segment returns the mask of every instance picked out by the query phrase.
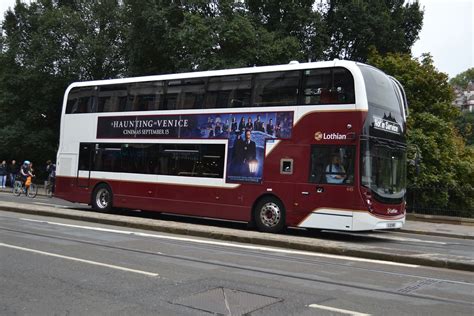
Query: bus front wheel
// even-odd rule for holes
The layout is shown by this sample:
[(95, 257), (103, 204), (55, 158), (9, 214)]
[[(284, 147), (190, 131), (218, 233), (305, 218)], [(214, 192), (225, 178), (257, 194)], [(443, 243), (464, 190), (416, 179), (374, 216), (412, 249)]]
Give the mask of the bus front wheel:
[(112, 209), (112, 194), (111, 190), (109, 186), (105, 184), (100, 184), (94, 189), (92, 197), (92, 206), (94, 210), (102, 212), (110, 212)]
[(254, 216), (255, 224), (259, 231), (273, 233), (277, 233), (283, 230), (285, 223), (285, 209), (281, 201), (277, 198), (268, 196), (261, 199), (257, 204), (254, 212)]

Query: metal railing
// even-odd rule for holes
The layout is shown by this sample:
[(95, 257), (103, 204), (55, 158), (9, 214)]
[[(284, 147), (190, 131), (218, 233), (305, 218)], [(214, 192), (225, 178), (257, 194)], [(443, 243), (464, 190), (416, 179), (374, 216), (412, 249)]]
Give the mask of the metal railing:
[(474, 189), (472, 188), (459, 189), (436, 187), (409, 187), (407, 191), (407, 212), (417, 214), (446, 216), (457, 217), (474, 218)]

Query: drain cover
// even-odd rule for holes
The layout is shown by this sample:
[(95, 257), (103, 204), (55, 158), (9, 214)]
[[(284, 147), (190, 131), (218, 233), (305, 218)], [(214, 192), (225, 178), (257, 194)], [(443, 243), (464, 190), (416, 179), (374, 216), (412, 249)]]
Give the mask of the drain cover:
[(282, 299), (241, 291), (220, 287), (186, 297), (181, 298), (173, 302), (175, 304), (181, 305), (200, 310), (223, 315), (243, 315), (280, 301)]

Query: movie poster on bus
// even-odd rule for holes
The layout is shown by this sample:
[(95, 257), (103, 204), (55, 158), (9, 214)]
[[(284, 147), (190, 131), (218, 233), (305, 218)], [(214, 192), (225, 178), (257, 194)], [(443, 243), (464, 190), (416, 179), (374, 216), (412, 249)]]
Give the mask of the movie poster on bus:
[(263, 166), (265, 146), (267, 140), (281, 139), (287, 139), (291, 138), (293, 122), (293, 112), (259, 112), (255, 113), (241, 113), (219, 114), (197, 115), (193, 119), (189, 119), (193, 128), (187, 132), (185, 138), (218, 139), (228, 139), (228, 150), (227, 173), (226, 182), (250, 182), (257, 183), (261, 182), (263, 174)]
[(251, 182), (258, 183), (262, 181), (265, 145), (268, 140), (291, 138), (293, 122), (293, 112), (259, 112), (255, 113), (231, 113), (219, 114), (215, 113), (205, 114), (159, 115), (113, 116), (98, 117), (97, 138), (108, 139), (223, 139), (228, 140), (228, 147), (227, 175), (226, 182)]
[(227, 182), (247, 182), (260, 183), (263, 175), (263, 164), (265, 156), (265, 145), (268, 140), (279, 139), (287, 139), (291, 137), (293, 122), (293, 112), (265, 112), (259, 113), (231, 114), (228, 141)]

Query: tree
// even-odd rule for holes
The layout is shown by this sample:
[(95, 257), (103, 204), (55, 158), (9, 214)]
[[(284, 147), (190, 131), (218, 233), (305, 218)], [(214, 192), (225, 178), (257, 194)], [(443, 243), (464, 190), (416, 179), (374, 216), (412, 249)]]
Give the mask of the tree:
[[(474, 113), (465, 112), (456, 120), (456, 125), (462, 136), (465, 138), (468, 145), (474, 145), (474, 135), (473, 131), (474, 123)], [(474, 68), (470, 68), (465, 71), (459, 74), (453, 78), (449, 81), (452, 86), (462, 91), (467, 90), (470, 84), (473, 85), (474, 83)]]
[(472, 82), (474, 83), (474, 67), (470, 68), (463, 72), (457, 75), (449, 81), (450, 84), (454, 86), (460, 87), (462, 89), (466, 89), (469, 83)]
[(462, 136), (466, 141), (466, 143), (469, 147), (474, 145), (474, 113), (472, 112), (463, 112), (461, 116), (456, 120), (456, 126)]
[(370, 47), (375, 47), (382, 55), (390, 52), (409, 53), (412, 46), (417, 39), (422, 26), (423, 14), (417, 1), (404, 4), (405, 0), (331, 0), (323, 2), (320, 7), (326, 25), (327, 33), (332, 43), (327, 49), (325, 53), (327, 58), (349, 59), (363, 62), (367, 60)]
[[(247, 3), (227, 0), (218, 2), (201, 0), (188, 1), (178, 5), (173, 1), (159, 1), (147, 0), (146, 5), (150, 10), (143, 10), (143, 1), (127, 0), (125, 4), (125, 16), (129, 30), (126, 34), (125, 56), (129, 63), (129, 74), (158, 74), (163, 73), (227, 68), (286, 63), (293, 59), (302, 60), (312, 49), (307, 46), (311, 44), (300, 42), (301, 34), (277, 30), (271, 27), (260, 18), (257, 13), (250, 11)], [(284, 19), (288, 21), (291, 17)]]
[(184, 11), (179, 1), (131, 0), (124, 0), (124, 23), (126, 27), (124, 34), (123, 56), (127, 62), (127, 75), (143, 75), (175, 72), (179, 69), (176, 64), (178, 60), (176, 52), (181, 48), (180, 43), (176, 41), (180, 26), (184, 19)]
[(300, 45), (300, 51), (292, 59), (305, 61), (310, 60), (319, 60), (323, 59), (323, 50), (330, 44), (323, 19), (322, 14), (318, 11), (314, 9), (314, 0), (275, 1), (265, 0), (246, 0), (248, 10), (256, 24), (262, 27), (266, 30), (271, 33), (277, 34), (277, 37), (294, 37)]
[(118, 49), (120, 45), (120, 26), (116, 19), (120, 15), (118, 1), (91, 2), (83, 0), (67, 1), (39, 0), (28, 5), (18, 1), (13, 10), (6, 13), (3, 28), (6, 34), (3, 40), (4, 50), (0, 54), (1, 63), (0, 74), (0, 108), (2, 124), (0, 130), (0, 156), (9, 159), (30, 159), (41, 163), (56, 156), (60, 117), (64, 92), (70, 82), (80, 80), (100, 79), (117, 76), (123, 72), (123, 60)]
[(408, 121), (408, 142), (421, 150), (422, 160), (420, 166), (420, 173), (416, 174), (412, 168), (409, 173), (409, 188), (419, 193), (417, 206), (421, 207), (463, 210), (474, 210), (474, 151), (465, 146), (465, 141), (455, 126), (455, 121), (460, 117), (460, 112), (451, 105), (453, 98), (453, 93), (446, 74), (437, 71), (430, 55), (422, 55), (421, 60), (413, 59), (409, 54), (388, 54), (384, 56), (372, 50), (369, 60), (369, 63), (383, 70), (387, 73), (397, 78), (405, 88), (409, 104), (410, 114)]

